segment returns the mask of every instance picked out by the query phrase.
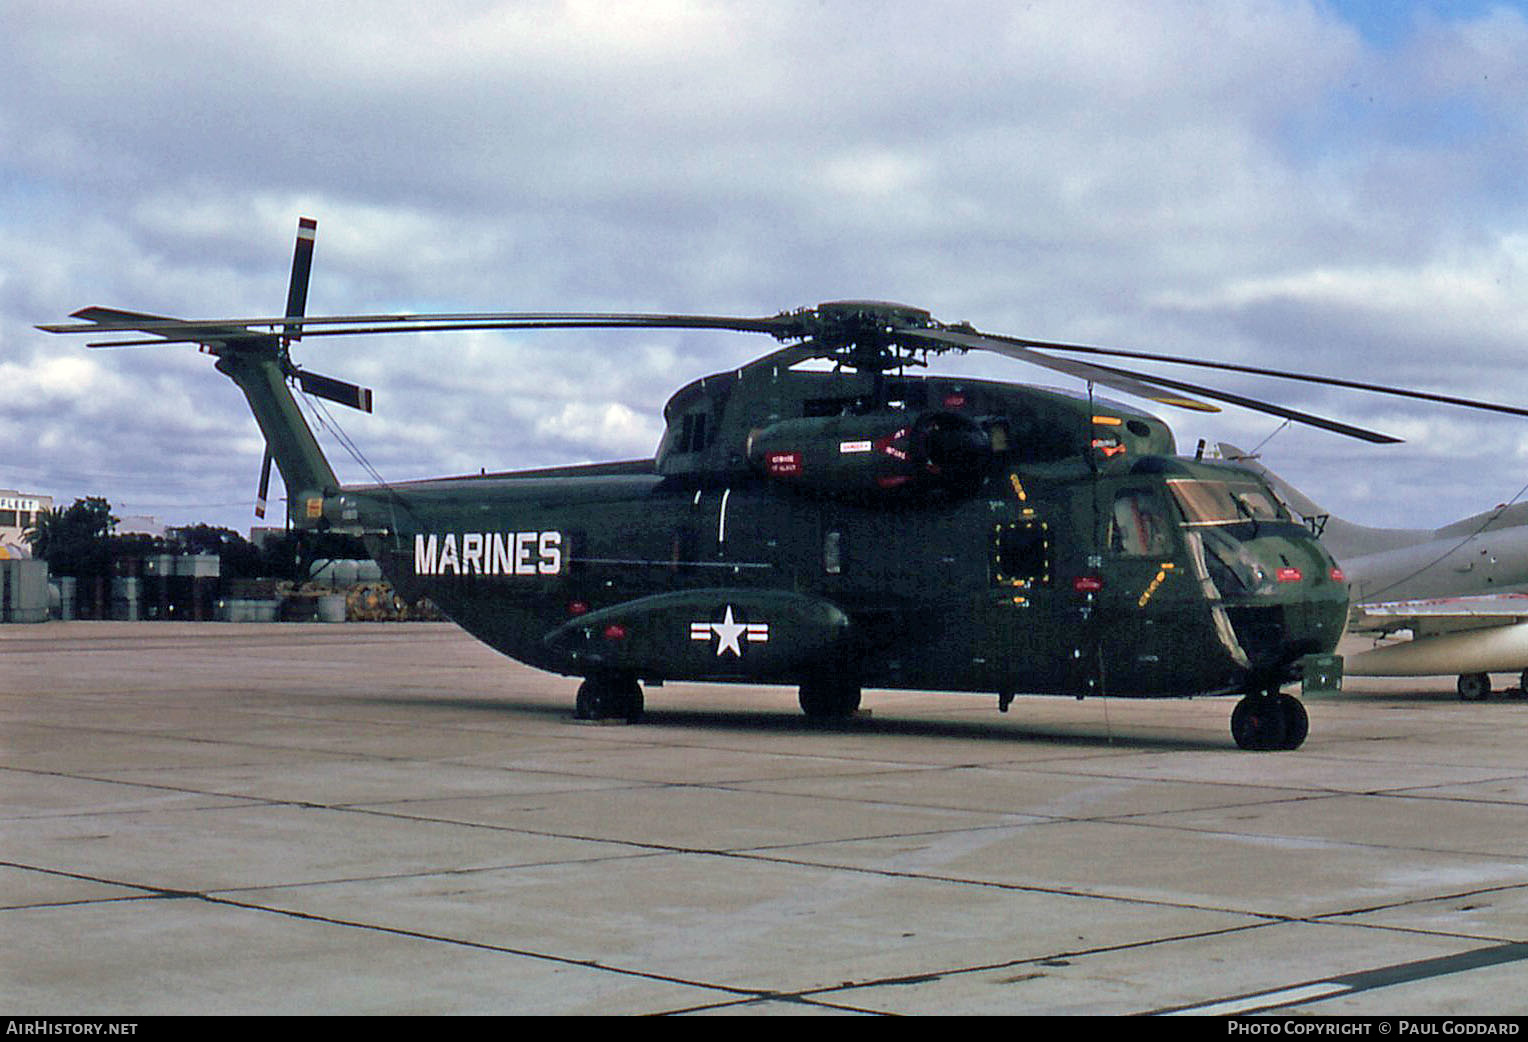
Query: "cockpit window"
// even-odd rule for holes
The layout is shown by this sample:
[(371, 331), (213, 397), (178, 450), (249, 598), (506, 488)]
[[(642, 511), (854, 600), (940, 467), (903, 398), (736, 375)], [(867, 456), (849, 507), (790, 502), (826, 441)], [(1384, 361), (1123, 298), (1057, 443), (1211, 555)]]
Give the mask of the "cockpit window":
[(1123, 489), (1116, 494), (1110, 521), (1110, 548), (1115, 553), (1133, 556), (1164, 556), (1172, 553), (1171, 525), (1163, 503), (1154, 491), (1147, 489)]
[(1277, 501), (1266, 489), (1254, 484), (1192, 479), (1169, 479), (1167, 483), (1189, 526), (1224, 525), (1248, 522), (1287, 520), (1288, 516)]

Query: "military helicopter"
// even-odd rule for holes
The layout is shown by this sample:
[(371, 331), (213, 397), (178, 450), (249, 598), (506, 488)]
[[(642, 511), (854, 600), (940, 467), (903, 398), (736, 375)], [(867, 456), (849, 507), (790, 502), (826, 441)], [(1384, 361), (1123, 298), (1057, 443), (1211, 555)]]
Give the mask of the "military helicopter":
[[(1306, 692), (1340, 686), (1340, 660), (1333, 654), (1348, 611), (1348, 587), (1335, 561), (1256, 473), (1234, 465), (1178, 456), (1172, 430), (1153, 414), (1093, 395), (1096, 386), (1196, 411), (1218, 411), (1210, 397), (1379, 444), (1398, 438), (1182, 381), (1057, 356), (1057, 352), (1157, 360), (1291, 378), (1528, 415), (1527, 410), (1322, 377), (984, 333), (903, 304), (843, 300), (762, 317), (559, 312), (305, 316), (316, 221), (301, 219), (285, 314), (266, 318), (186, 320), (92, 306), (43, 331), (120, 335), (91, 347), (196, 342), (243, 391), (267, 443), (259, 500), (265, 501), (272, 459), (282, 475), (294, 527), (358, 535), (404, 597), (428, 596), (465, 630), (502, 653), (541, 669), (582, 679), (573, 704), (576, 718), (638, 720), (647, 689), (673, 681), (795, 685), (807, 717), (832, 720), (856, 713), (865, 687), (996, 694), (1004, 712), (1017, 694), (1135, 697), (1239, 695), (1230, 730), (1241, 749), (1296, 749), (1308, 735), (1302, 701), (1280, 688), (1298, 681)], [(709, 329), (767, 334), (784, 345), (735, 369), (702, 377), (677, 390), (664, 408), (666, 429), (653, 459), (365, 486), (341, 485), (319, 446), (291, 389), (370, 412), (370, 390), (296, 366), (289, 350), (301, 338), (425, 331), (552, 328)], [(985, 380), (908, 373), (944, 351), (993, 352), (1086, 380), (1087, 394)]]

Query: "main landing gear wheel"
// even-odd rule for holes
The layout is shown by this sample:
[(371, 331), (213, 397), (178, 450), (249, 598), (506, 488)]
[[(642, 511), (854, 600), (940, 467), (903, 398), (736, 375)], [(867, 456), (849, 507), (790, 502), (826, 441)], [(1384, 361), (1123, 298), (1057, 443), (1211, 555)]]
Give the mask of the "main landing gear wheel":
[(1303, 705), (1296, 697), (1274, 691), (1250, 694), (1238, 701), (1231, 717), (1231, 731), (1238, 747), (1247, 750), (1265, 751), (1274, 750), (1291, 750), (1299, 747), (1308, 735), (1309, 726), (1308, 715)]
[(1491, 683), (1489, 675), (1485, 673), (1460, 674), (1457, 684), (1457, 689), (1460, 699), (1466, 701), (1485, 701), (1491, 695)]
[(861, 700), (861, 689), (857, 683), (834, 678), (810, 678), (802, 682), (799, 692), (799, 703), (807, 718), (815, 720), (831, 720), (848, 718), (858, 710)]
[(624, 719), (629, 723), (639, 722), (644, 710), (644, 699), (640, 685), (634, 677), (588, 677), (580, 686), (576, 694), (574, 718), (580, 720)]

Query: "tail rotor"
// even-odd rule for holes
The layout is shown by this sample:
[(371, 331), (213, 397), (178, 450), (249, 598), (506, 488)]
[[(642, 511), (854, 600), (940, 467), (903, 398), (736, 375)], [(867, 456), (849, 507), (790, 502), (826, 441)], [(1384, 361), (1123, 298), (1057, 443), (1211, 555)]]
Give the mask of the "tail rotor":
[(273, 457), (268, 443), (264, 452), (260, 479), (254, 513), (257, 518), (263, 520), (266, 516), (267, 501)]
[[(286, 318), (300, 320), (304, 317), (316, 234), (316, 219), (301, 217), (299, 222), (285, 313)], [(301, 321), (290, 322), (284, 327), (283, 338), (288, 343), (301, 339)]]

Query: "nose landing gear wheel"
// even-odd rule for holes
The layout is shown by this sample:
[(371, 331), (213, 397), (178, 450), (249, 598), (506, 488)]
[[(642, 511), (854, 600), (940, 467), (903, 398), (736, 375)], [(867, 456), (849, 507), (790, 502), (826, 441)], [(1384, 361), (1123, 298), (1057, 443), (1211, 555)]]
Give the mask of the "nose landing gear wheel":
[(1285, 719), (1285, 731), (1284, 740), (1281, 749), (1292, 750), (1301, 746), (1308, 734), (1309, 728), (1308, 714), (1302, 703), (1294, 696), (1280, 693), (1276, 696)]
[(1249, 694), (1238, 702), (1231, 716), (1231, 733), (1239, 748), (1258, 751), (1291, 750), (1299, 747), (1307, 737), (1309, 728), (1308, 715), (1302, 703), (1293, 696), (1275, 691)]

